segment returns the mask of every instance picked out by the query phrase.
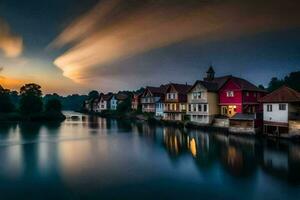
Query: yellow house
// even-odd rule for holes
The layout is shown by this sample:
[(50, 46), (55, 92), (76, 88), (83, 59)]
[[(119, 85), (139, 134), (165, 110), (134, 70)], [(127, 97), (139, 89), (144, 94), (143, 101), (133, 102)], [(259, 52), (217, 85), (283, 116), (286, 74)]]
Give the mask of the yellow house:
[(189, 91), (187, 96), (188, 100), (188, 108), (187, 113), (190, 117), (190, 121), (194, 123), (201, 124), (210, 124), (214, 121), (213, 120), (216, 115), (220, 114), (220, 111), (218, 103), (219, 100), (218, 95), (218, 84), (206, 81), (196, 81)]

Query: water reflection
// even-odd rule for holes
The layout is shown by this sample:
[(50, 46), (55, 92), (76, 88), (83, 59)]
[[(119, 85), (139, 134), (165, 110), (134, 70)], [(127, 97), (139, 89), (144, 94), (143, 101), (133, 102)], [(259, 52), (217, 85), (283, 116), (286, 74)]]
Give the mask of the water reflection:
[(4, 190), (8, 193), (15, 190), (19, 191), (25, 185), (32, 188), (38, 187), (40, 192), (47, 191), (52, 188), (58, 194), (65, 195), (65, 188), (79, 193), (76, 197), (89, 198), (93, 194), (101, 195), (95, 197), (111, 197), (111, 190), (116, 190), (115, 194), (125, 194), (134, 197), (138, 193), (129, 191), (136, 191), (140, 194), (146, 194), (152, 197), (147, 188), (151, 191), (162, 192), (161, 188), (173, 187), (175, 199), (194, 193), (202, 194), (211, 191), (210, 195), (217, 193), (228, 197), (237, 190), (241, 191), (241, 195), (245, 193), (254, 193), (252, 197), (263, 198), (265, 193), (271, 195), (276, 199), (287, 197), (282, 195), (290, 194), (294, 197), (299, 197), (300, 193), (294, 192), (300, 184), (300, 144), (283, 141), (266, 140), (228, 135), (216, 132), (208, 132), (197, 130), (188, 130), (171, 126), (163, 126), (123, 120), (111, 120), (97, 117), (77, 114), (76, 119), (69, 116), (64, 123), (38, 124), (23, 123), (19, 124), (0, 124), (0, 188), (9, 185), (10, 190)]

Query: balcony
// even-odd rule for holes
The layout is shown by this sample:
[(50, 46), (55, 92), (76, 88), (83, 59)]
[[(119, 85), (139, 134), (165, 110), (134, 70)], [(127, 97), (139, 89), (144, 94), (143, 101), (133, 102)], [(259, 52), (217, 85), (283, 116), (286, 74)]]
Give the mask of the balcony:
[(203, 112), (205, 111), (187, 111), (187, 114), (190, 115), (208, 115), (208, 111)]

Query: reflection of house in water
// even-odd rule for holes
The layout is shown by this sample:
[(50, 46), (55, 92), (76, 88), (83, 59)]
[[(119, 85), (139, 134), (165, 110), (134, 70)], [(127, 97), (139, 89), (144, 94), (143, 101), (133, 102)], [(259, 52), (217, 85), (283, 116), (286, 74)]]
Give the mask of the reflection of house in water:
[(97, 116), (89, 115), (88, 118), (88, 127), (92, 129), (98, 129), (99, 127), (99, 120), (98, 122), (99, 118)]
[(216, 159), (217, 158), (216, 154), (216, 150), (215, 146), (213, 142), (211, 142), (212, 136), (206, 133), (195, 131), (189, 133), (188, 140), (188, 148), (191, 154), (195, 159), (197, 166), (202, 169), (202, 168), (206, 168), (212, 165), (212, 164)]
[(231, 175), (239, 177), (249, 177), (256, 170), (257, 166), (257, 159), (256, 144), (256, 140), (252, 138), (248, 138), (237, 136), (219, 136), (215, 138), (218, 142), (219, 149), (218, 149), (221, 160), (224, 167)]
[(188, 147), (193, 157), (197, 157), (197, 155), (205, 154), (209, 152), (209, 144), (210, 146), (209, 139), (209, 135), (204, 133), (197, 132), (193, 132), (189, 134), (188, 139)]
[(275, 145), (270, 146), (263, 151), (263, 160), (262, 164), (265, 171), (273, 176), (287, 181), (290, 183), (295, 184), (299, 184), (300, 182), (300, 145), (296, 144), (288, 143), (278, 143), (275, 147)]
[(163, 132), (164, 144), (170, 154), (173, 155), (177, 156), (178, 155), (181, 153), (185, 152), (187, 149), (187, 137), (182, 133), (180, 129), (172, 127), (164, 127)]

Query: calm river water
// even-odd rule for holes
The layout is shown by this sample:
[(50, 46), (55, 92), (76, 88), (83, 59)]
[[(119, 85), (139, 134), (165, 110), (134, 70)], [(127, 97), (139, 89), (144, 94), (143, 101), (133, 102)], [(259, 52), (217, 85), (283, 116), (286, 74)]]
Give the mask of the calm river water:
[(80, 118), (68, 118), (65, 122), (56, 124), (0, 124), (0, 199), (167, 199), (300, 199), (300, 145), (284, 141), (260, 140), (217, 133), (194, 130), (183, 130), (173, 127), (151, 126), (145, 123), (111, 120), (67, 112), (67, 116), (76, 115)]

